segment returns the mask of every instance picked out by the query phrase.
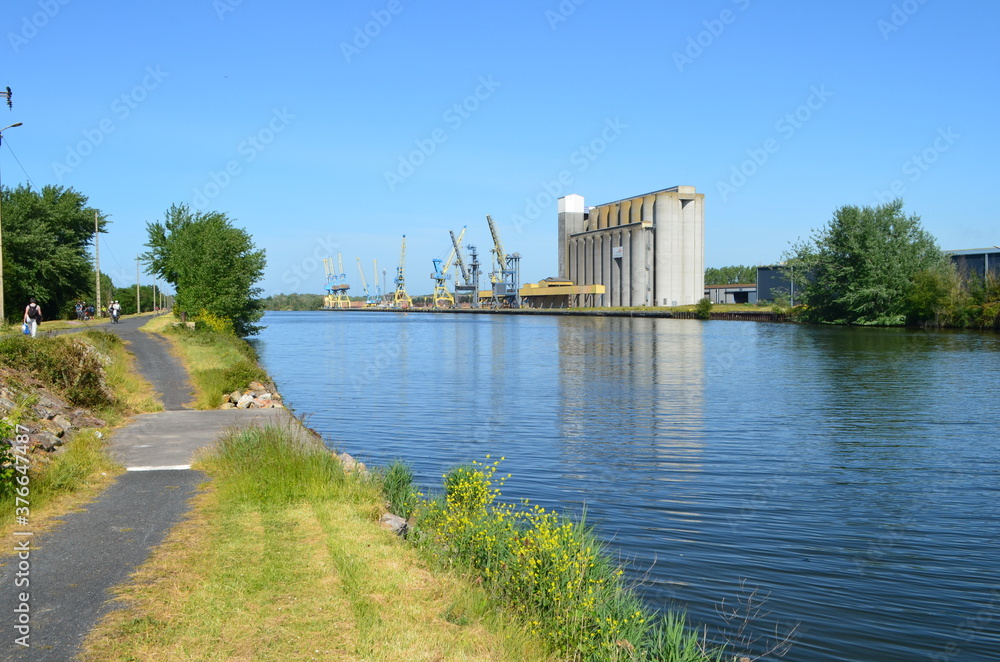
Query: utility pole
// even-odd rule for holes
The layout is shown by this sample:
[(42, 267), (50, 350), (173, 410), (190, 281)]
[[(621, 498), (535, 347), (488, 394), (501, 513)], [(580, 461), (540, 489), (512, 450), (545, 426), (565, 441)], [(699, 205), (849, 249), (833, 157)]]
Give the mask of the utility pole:
[(101, 315), (101, 299), (99, 249), (99, 222), (97, 209), (95, 212), (95, 284), (96, 300), (95, 315)]
[(136, 286), (136, 292), (137, 314), (141, 313), (140, 300), (139, 263), (140, 258), (137, 254), (136, 263), (136, 277), (137, 281)]

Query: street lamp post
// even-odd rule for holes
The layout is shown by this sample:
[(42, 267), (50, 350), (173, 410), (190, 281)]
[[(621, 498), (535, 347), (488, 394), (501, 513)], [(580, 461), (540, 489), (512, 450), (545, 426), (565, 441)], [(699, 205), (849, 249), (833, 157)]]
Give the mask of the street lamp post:
[[(0, 186), (0, 324), (5, 323), (4, 296), (3, 269), (3, 260), (2, 256), (3, 252), (2, 233), (2, 186)], [(8, 126), (0, 130), (0, 145), (2, 145), (2, 138), (3, 132), (10, 128), (20, 127), (23, 124), (19, 122)]]

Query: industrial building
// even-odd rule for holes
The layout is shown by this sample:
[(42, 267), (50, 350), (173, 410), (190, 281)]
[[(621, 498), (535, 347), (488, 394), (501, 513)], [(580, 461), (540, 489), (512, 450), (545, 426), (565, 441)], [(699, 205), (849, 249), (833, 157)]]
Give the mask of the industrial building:
[(991, 248), (968, 249), (945, 251), (956, 265), (961, 273), (968, 276), (974, 275), (981, 279), (989, 272), (1000, 277), (1000, 246)]
[(694, 304), (704, 296), (704, 197), (691, 186), (679, 186), (588, 208), (582, 196), (573, 194), (558, 199), (558, 276), (579, 285), (604, 285), (606, 293), (599, 305), (607, 307), (632, 306), (673, 306)]

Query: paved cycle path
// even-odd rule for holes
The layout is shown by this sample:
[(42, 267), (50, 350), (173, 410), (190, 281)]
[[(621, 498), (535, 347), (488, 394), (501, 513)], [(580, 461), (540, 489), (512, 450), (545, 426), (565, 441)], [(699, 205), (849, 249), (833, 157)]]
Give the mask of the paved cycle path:
[[(0, 643), (0, 660), (69, 661), (78, 653), (82, 640), (102, 616), (114, 608), (109, 589), (125, 581), (189, 509), (189, 501), (207, 476), (189, 468), (196, 451), (213, 443), (226, 428), (269, 423), (298, 426), (285, 409), (197, 411), (183, 408), (193, 392), (182, 364), (168, 352), (166, 340), (137, 330), (148, 317), (100, 327), (122, 335), (137, 358), (140, 371), (161, 395), (166, 411), (137, 416), (130, 424), (116, 431), (110, 440), (112, 453), (128, 470), (110, 487), (80, 511), (66, 515), (57, 529), (36, 535), (15, 536), (15, 541), (28, 545), (27, 558), (7, 557), (0, 560), (0, 631), (8, 635)], [(27, 612), (30, 648), (14, 643), (21, 633), (14, 629)], [(30, 524), (17, 530), (31, 535)], [(26, 603), (26, 612), (14, 612)]]

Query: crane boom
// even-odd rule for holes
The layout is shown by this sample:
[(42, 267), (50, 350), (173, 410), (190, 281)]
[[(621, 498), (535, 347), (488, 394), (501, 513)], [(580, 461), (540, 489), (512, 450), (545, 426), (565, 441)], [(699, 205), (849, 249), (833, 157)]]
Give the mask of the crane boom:
[(468, 284), (470, 279), (470, 275), (462, 257), (460, 247), (461, 239), (466, 231), (466, 227), (463, 227), (461, 237), (457, 238), (456, 237), (453, 231), (449, 230), (453, 245), (455, 258), (463, 279), (463, 284)]
[(356, 257), (357, 261), (360, 279), (361, 281), (363, 290), (366, 297), (370, 297), (367, 281), (365, 277), (361, 262), (360, 257)]
[(507, 268), (507, 255), (502, 244), (496, 225), (491, 216), (487, 215), (488, 223), (495, 246), (495, 255), (498, 266), (498, 272), (499, 280), (503, 280), (502, 275)]

